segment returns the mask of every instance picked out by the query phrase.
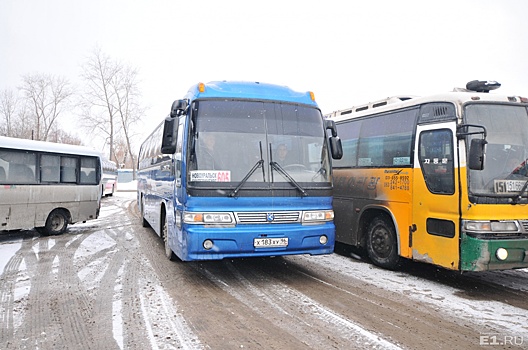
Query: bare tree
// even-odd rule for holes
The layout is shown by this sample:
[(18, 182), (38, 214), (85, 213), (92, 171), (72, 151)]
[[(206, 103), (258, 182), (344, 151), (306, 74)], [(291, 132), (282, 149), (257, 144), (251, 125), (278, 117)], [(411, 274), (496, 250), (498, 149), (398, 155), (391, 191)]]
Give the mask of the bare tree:
[(33, 138), (39, 140), (47, 141), (50, 132), (63, 110), (69, 107), (68, 103), (74, 92), (70, 84), (65, 78), (46, 74), (29, 74), (22, 77), (23, 82), (20, 88), (29, 104), (35, 121), (35, 134)]
[(129, 159), (129, 155), (128, 148), (127, 149), (126, 142), (122, 139), (124, 138), (118, 138), (116, 141), (115, 147), (116, 163), (117, 163), (119, 168), (123, 168), (121, 167), (127, 168), (132, 167), (132, 163)]
[(4, 89), (0, 94), (0, 114), (2, 118), (4, 126), (1, 128), (3, 129), (2, 134), (5, 136), (13, 136), (12, 133), (13, 123), (16, 111), (17, 111), (17, 106), (19, 102), (18, 97), (14, 94), (12, 90)]
[(55, 125), (52, 129), (49, 134), (48, 141), (58, 143), (74, 145), (81, 145), (82, 143), (81, 139), (80, 139), (76, 136), (67, 132), (58, 125)]
[[(81, 97), (81, 105), (86, 128), (92, 133), (102, 134), (109, 147), (109, 159), (119, 163), (116, 151), (118, 140), (122, 138), (126, 144), (128, 154), (134, 159), (132, 148), (133, 139), (132, 126), (138, 122), (144, 112), (140, 106), (140, 95), (138, 87), (138, 71), (114, 60), (96, 48), (83, 66), (83, 72), (82, 77), (86, 83), (86, 91)], [(133, 168), (135, 171), (135, 165), (133, 161)]]
[(133, 173), (135, 179), (136, 163), (136, 159), (134, 156), (132, 146), (132, 138), (135, 136), (132, 132), (132, 126), (139, 122), (145, 110), (139, 105), (140, 95), (138, 88), (137, 79), (138, 74), (136, 70), (129, 67), (124, 67), (117, 76), (119, 78), (113, 86), (115, 92), (117, 105), (116, 107), (120, 122), (124, 141), (126, 145), (126, 150), (130, 158), (129, 158), (132, 164)]
[(11, 135), (12, 137), (28, 139), (33, 139), (33, 136), (35, 128), (35, 119), (30, 110), (29, 106), (29, 102), (23, 99), (18, 102), (16, 113), (14, 117), (11, 121)]
[(85, 90), (81, 97), (80, 105), (82, 109), (83, 119), (83, 125), (90, 133), (104, 135), (104, 139), (109, 145), (109, 160), (116, 160), (114, 149), (114, 140), (116, 136), (118, 124), (116, 118), (115, 98), (114, 91), (112, 84), (120, 68), (110, 57), (101, 52), (100, 48), (96, 48), (82, 67), (83, 71), (81, 76), (85, 83)]

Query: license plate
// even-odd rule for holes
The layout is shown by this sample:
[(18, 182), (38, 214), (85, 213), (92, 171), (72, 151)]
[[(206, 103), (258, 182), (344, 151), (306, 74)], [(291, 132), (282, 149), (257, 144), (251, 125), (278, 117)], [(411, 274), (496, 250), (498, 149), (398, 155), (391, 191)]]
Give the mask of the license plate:
[(257, 248), (261, 248), (280, 247), (284, 247), (288, 246), (288, 238), (282, 237), (284, 238), (255, 238), (254, 241), (254, 247)]
[(520, 192), (525, 183), (525, 181), (513, 180), (495, 180), (494, 184), (495, 192), (496, 193), (503, 193)]

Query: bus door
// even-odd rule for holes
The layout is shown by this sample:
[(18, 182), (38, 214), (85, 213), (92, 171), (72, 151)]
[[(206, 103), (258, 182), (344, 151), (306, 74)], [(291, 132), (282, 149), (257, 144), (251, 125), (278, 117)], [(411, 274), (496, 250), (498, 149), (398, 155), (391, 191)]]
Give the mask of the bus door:
[(413, 260), (421, 261), (441, 266), (450, 269), (458, 269), (459, 261), (459, 213), (458, 162), (455, 145), (456, 136), (456, 123), (433, 124), (417, 126), (414, 167), (413, 215), (412, 224), (410, 228), (410, 245), (412, 249)]

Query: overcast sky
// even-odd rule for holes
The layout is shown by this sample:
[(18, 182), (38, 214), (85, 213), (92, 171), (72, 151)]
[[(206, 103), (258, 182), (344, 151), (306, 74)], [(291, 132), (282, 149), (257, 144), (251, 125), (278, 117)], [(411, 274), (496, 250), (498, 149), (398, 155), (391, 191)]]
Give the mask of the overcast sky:
[(503, 85), (497, 92), (528, 96), (528, 20), (528, 1), (522, 0), (362, 1), (324, 0), (268, 0), (264, 1), (232, 0), (88, 0), (0, 0), (0, 89), (14, 89), (20, 84), (22, 74), (43, 73), (63, 76), (77, 85), (81, 65), (97, 46), (114, 59), (139, 69), (144, 104), (150, 107), (145, 122), (145, 137), (168, 112), (172, 101), (182, 97), (192, 84), (217, 80), (250, 80), (286, 85), (294, 89), (313, 91), (323, 113), (345, 108), (394, 95), (424, 95), (452, 90), (454, 86), (463, 87), (469, 80), (497, 80)]

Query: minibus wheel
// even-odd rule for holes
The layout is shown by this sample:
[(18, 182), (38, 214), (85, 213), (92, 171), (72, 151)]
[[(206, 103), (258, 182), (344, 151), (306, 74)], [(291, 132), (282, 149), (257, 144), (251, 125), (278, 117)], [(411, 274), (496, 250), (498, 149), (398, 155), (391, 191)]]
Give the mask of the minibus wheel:
[(68, 225), (69, 219), (67, 213), (63, 210), (59, 209), (55, 209), (49, 214), (44, 227), (43, 233), (47, 235), (58, 235), (63, 234), (66, 230)]

